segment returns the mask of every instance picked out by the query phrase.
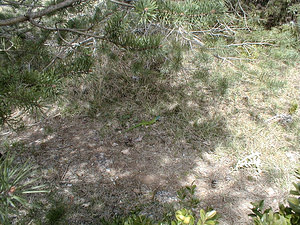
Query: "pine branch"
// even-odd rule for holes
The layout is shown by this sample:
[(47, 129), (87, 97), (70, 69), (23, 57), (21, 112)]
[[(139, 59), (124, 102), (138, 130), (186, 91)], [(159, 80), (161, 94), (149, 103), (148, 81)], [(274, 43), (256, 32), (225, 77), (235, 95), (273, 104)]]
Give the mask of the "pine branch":
[(81, 3), (85, 1), (90, 1), (88, 0), (66, 0), (62, 2), (55, 5), (52, 5), (43, 10), (35, 12), (32, 12), (32, 10), (26, 13), (25, 15), (11, 18), (3, 20), (0, 20), (0, 27), (3, 26), (7, 26), (16, 24), (28, 21), (31, 19), (33, 19), (40, 18), (44, 16), (52, 13), (56, 11), (60, 10), (64, 8), (70, 7), (75, 3)]
[[(24, 4), (23, 1), (19, 2), (11, 0), (2, 0), (2, 2), (0, 2), (0, 5), (12, 7), (15, 6), (31, 7), (33, 6), (29, 4)], [(40, 5), (34, 5), (35, 7), (46, 8), (46, 7), (39, 4)]]

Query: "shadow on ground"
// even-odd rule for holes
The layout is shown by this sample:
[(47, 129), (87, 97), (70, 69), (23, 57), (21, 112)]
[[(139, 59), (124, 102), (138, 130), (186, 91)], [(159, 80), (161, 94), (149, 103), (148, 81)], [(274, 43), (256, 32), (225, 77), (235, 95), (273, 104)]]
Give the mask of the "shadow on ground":
[[(200, 207), (213, 207), (223, 214), (222, 224), (245, 224), (248, 220), (248, 216), (244, 212), (248, 210), (251, 201), (266, 198), (269, 193), (262, 193), (259, 185), (249, 181), (242, 173), (232, 171), (232, 161), (225, 159), (216, 161), (213, 155), (217, 147), (230, 141), (230, 133), (226, 126), (226, 119), (218, 111), (218, 96), (214, 96), (203, 89), (196, 90), (201, 94), (195, 95), (189, 93), (188, 84), (182, 85), (172, 85), (168, 83), (159, 83), (152, 87), (143, 83), (137, 88), (133, 80), (130, 87), (137, 89), (124, 95), (125, 91), (118, 88), (110, 93), (110, 98), (119, 100), (102, 100), (103, 105), (109, 106), (99, 110), (94, 119), (84, 116), (79, 116), (69, 119), (58, 115), (48, 118), (18, 135), (17, 139), (29, 146), (30, 151), (21, 153), (26, 157), (31, 158), (42, 170), (42, 179), (55, 190), (54, 195), (64, 200), (70, 210), (67, 219), (69, 224), (100, 224), (100, 218), (110, 218), (120, 215), (126, 215), (132, 212), (140, 212), (155, 219), (161, 219), (169, 213), (171, 204), (179, 208), (176, 193), (182, 186), (189, 185), (193, 182), (198, 186), (197, 195), (201, 201)], [(127, 131), (131, 127), (143, 120), (150, 120), (159, 115), (161, 120), (148, 127), (140, 127)], [(217, 187), (212, 186), (213, 182), (217, 182)], [(113, 90), (113, 85), (105, 88)]]

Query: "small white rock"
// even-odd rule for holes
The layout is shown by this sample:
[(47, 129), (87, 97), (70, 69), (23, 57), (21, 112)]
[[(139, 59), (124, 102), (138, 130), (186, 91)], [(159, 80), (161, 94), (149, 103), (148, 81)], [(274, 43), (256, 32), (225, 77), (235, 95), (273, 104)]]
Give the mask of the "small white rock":
[(124, 155), (130, 155), (130, 150), (129, 149), (126, 149), (121, 151)]
[(82, 204), (82, 206), (86, 208), (90, 206), (91, 203), (90, 202)]
[(274, 189), (270, 187), (266, 189), (266, 193), (267, 192), (269, 196), (273, 196), (275, 193)]

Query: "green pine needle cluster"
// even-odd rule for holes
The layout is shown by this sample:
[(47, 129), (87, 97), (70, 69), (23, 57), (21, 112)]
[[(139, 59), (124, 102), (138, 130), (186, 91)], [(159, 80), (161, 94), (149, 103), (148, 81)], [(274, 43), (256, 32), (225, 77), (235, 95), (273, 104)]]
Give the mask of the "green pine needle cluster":
[(29, 194), (40, 193), (47, 193), (48, 191), (44, 189), (45, 185), (33, 185), (38, 180), (31, 177), (35, 171), (34, 167), (27, 162), (21, 164), (17, 164), (15, 155), (11, 155), (10, 153), (6, 153), (5, 160), (3, 155), (1, 158), (0, 165), (0, 220), (1, 224), (11, 224), (11, 216), (17, 215), (20, 208), (20, 206), (26, 207), (30, 207), (30, 204), (25, 196)]

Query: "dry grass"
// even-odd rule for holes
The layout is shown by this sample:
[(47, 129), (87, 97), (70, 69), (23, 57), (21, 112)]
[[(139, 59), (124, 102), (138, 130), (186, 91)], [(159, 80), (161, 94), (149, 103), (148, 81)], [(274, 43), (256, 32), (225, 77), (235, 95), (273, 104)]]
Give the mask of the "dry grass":
[[(64, 196), (70, 206), (68, 219), (69, 223), (76, 224), (82, 223), (97, 224), (100, 217), (111, 217), (117, 215), (125, 215), (135, 210), (155, 218), (164, 218), (170, 209), (169, 199), (176, 208), (176, 190), (193, 182), (198, 186), (197, 195), (201, 201), (200, 207), (212, 206), (222, 214), (221, 224), (247, 224), (250, 202), (264, 198), (274, 206), (285, 197), (293, 179), (292, 172), (299, 164), (299, 110), (292, 115), (292, 120), (286, 122), (280, 119), (268, 120), (277, 115), (288, 114), (292, 104), (299, 104), (299, 64), (288, 62), (284, 51), (281, 56), (277, 47), (255, 48), (255, 57), (250, 60), (221, 60), (213, 55), (213, 50), (198, 48), (185, 52), (182, 71), (167, 74), (162, 56), (140, 63), (138, 55), (129, 56), (116, 50), (109, 57), (103, 56), (99, 59), (101, 66), (95, 68), (94, 75), (83, 77), (67, 82), (68, 95), (59, 114), (18, 135), (12, 135), (8, 138), (24, 141), (32, 150), (24, 155), (33, 158), (43, 170), (43, 177), (57, 192), (59, 196)], [(150, 120), (159, 115), (162, 119), (150, 127), (139, 127), (127, 133), (126, 130), (144, 120)], [(168, 193), (168, 201), (162, 199), (162, 193)], [(212, 180), (218, 180), (217, 188), (212, 187)], [(142, 70), (138, 67), (144, 65)]]

